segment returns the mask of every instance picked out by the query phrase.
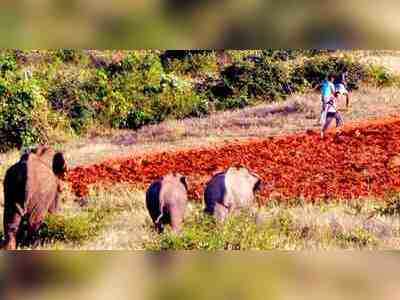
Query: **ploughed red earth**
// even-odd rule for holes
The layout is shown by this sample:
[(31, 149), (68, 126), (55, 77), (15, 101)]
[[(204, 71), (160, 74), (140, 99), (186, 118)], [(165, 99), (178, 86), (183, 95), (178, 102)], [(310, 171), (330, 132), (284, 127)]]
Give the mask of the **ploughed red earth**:
[(400, 190), (400, 122), (400, 118), (391, 117), (377, 120), (346, 125), (341, 131), (332, 130), (322, 141), (317, 130), (299, 134), (254, 140), (246, 142), (227, 144), (223, 146), (170, 152), (156, 153), (121, 159), (109, 160), (99, 164), (74, 168), (68, 172), (67, 178), (77, 196), (85, 196), (91, 184), (110, 184), (124, 182), (135, 184), (148, 184), (153, 180), (169, 172), (177, 172), (187, 175), (191, 198), (202, 199), (204, 186), (214, 173), (225, 169), (233, 165), (243, 165), (259, 175), (265, 183), (261, 192), (262, 197), (266, 202), (272, 194), (285, 198), (301, 197), (307, 200), (330, 199), (351, 199), (367, 196), (382, 196), (388, 192)]

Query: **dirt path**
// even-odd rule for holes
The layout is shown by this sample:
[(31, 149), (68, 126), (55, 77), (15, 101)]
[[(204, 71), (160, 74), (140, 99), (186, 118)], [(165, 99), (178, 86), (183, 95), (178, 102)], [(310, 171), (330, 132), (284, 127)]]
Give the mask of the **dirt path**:
[(80, 196), (85, 195), (89, 185), (96, 183), (111, 184), (119, 182), (128, 182), (134, 184), (145, 184), (166, 173), (174, 171), (181, 172), (189, 177), (190, 193), (193, 198), (201, 198), (203, 187), (212, 174), (233, 165), (242, 164), (259, 174), (267, 184), (262, 191), (265, 200), (272, 194), (284, 197), (303, 197), (308, 200), (325, 199), (350, 199), (366, 196), (383, 196), (387, 191), (400, 189), (400, 168), (390, 166), (393, 159), (400, 151), (400, 118), (387, 118), (371, 121), (347, 125), (340, 134), (331, 132), (325, 141), (321, 141), (317, 132), (309, 131), (305, 133), (265, 139), (255, 139), (249, 142), (228, 144), (224, 146), (177, 151), (155, 153), (148, 155), (140, 155), (121, 160), (112, 160), (86, 167), (77, 167), (69, 172), (68, 179), (72, 184), (73, 190)]

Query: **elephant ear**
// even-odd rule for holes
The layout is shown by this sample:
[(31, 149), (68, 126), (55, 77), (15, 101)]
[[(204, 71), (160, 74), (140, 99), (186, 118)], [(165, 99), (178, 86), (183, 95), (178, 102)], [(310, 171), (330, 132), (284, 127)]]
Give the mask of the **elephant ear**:
[(66, 162), (62, 153), (61, 152), (57, 152), (54, 156), (53, 158), (53, 162), (52, 167), (54, 173), (58, 176), (63, 174), (66, 172), (67, 168)]
[(262, 179), (258, 179), (253, 188), (253, 192), (260, 191), (262, 188), (262, 184), (263, 184), (261, 180)]
[(44, 145), (38, 145), (38, 146), (31, 149), (31, 152), (37, 155), (38, 156), (42, 156), (50, 150), (50, 148), (48, 146)]
[(188, 187), (187, 183), (186, 178), (185, 176), (181, 176), (180, 181), (184, 186), (187, 191), (188, 191)]

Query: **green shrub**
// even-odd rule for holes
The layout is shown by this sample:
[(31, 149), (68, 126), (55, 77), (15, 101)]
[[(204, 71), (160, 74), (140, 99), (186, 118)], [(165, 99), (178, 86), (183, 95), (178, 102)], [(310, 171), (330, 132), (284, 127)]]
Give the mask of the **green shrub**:
[(267, 57), (273, 60), (277, 60), (286, 61), (295, 59), (300, 56), (303, 56), (305, 51), (301, 50), (293, 49), (267, 49), (262, 51), (262, 56)]
[(39, 233), (41, 239), (48, 243), (53, 243), (57, 241), (69, 242), (79, 244), (92, 238), (95, 237), (104, 226), (107, 221), (113, 216), (117, 209), (105, 208), (106, 207), (101, 208), (92, 208), (77, 215), (73, 216), (51, 215), (47, 216), (44, 224)]
[(134, 71), (136, 67), (140, 64), (140, 60), (138, 55), (134, 52), (130, 53), (129, 53), (120, 60), (117, 60), (106, 63), (103, 64), (103, 69), (107, 75), (111, 78), (117, 75), (129, 73)]
[(70, 218), (66, 218), (60, 215), (49, 215), (46, 220), (45, 226), (41, 229), (40, 234), (41, 238), (46, 240), (47, 242), (62, 241), (75, 242), (80, 242), (88, 239), (91, 235), (91, 230), (88, 215), (83, 214), (78, 216)]
[(105, 71), (101, 70), (96, 70), (96, 72), (85, 81), (81, 83), (77, 83), (81, 85), (77, 87), (79, 87), (83, 95), (90, 98), (94, 101), (98, 101), (102, 102), (108, 95), (111, 88), (109, 85), (109, 79)]
[[(295, 90), (291, 83), (291, 75), (290, 68), (281, 62), (277, 62), (267, 58), (261, 58), (253, 62), (234, 63), (223, 70), (221, 74), (222, 80), (210, 88), (211, 100), (215, 101), (224, 102), (227, 98), (231, 99), (234, 98), (243, 100), (245, 97), (263, 99), (269, 101), (274, 101), (283, 98)], [(247, 101), (247, 104), (251, 103)]]
[(347, 79), (349, 89), (358, 89), (361, 82), (367, 79), (367, 68), (362, 64), (353, 60), (352, 58), (347, 56), (342, 58), (330, 56), (317, 56), (310, 59), (308, 59), (302, 64), (298, 65), (295, 69), (296, 76), (304, 78), (313, 87), (317, 87), (329, 74), (338, 75), (346, 70), (348, 73)]
[(381, 206), (376, 208), (375, 210), (379, 215), (386, 216), (400, 216), (400, 195), (397, 193), (389, 193)]
[(94, 114), (91, 108), (87, 106), (83, 103), (77, 103), (75, 104), (70, 112), (71, 124), (72, 129), (78, 134), (81, 134), (86, 132), (89, 128), (92, 123), (94, 118)]
[(83, 55), (81, 50), (73, 49), (59, 49), (55, 51), (55, 56), (59, 59), (64, 63), (78, 63), (82, 57)]
[(192, 85), (178, 77), (164, 73), (159, 57), (154, 54), (146, 54), (140, 57), (133, 53), (122, 60), (121, 66), (130, 66), (112, 74), (103, 69), (97, 69), (95, 73), (82, 80), (78, 76), (64, 77), (60, 75), (55, 81), (49, 92), (49, 99), (54, 109), (65, 112), (71, 121), (71, 127), (79, 134), (83, 133), (91, 123), (95, 120), (103, 125), (115, 128), (131, 128), (135, 129), (146, 124), (160, 122), (168, 118), (176, 118), (180, 119), (191, 116), (201, 116), (208, 113), (208, 104), (204, 98), (193, 92)]
[(200, 96), (193, 93), (192, 89), (174, 89), (167, 87), (162, 94), (155, 95), (150, 101), (151, 101), (150, 107), (151, 113), (155, 122), (160, 122), (168, 118), (182, 119), (187, 117), (200, 116), (204, 115), (208, 113), (208, 109), (207, 102)]
[(319, 55), (326, 54), (333, 51), (325, 49), (267, 49), (262, 51), (262, 56), (266, 57), (273, 60), (282, 61), (287, 61), (296, 59), (300, 57), (311, 57)]
[(143, 57), (142, 61), (136, 70), (137, 74), (139, 77), (139, 83), (142, 88), (141, 92), (146, 88), (156, 87), (158, 91), (162, 90), (157, 88), (160, 88), (162, 78), (165, 73), (160, 59), (157, 55), (153, 54), (148, 54)]
[(2, 141), (0, 150), (5, 151), (15, 147), (27, 147), (37, 143), (44, 143), (48, 141), (46, 129), (48, 129), (45, 118), (46, 108), (46, 104), (45, 100), (40, 93), (40, 89), (35, 81), (26, 81), (10, 82), (0, 78), (0, 91), (2, 91), (0, 97), (0, 138)]
[[(367, 80), (367, 69), (363, 64), (356, 62), (351, 56), (339, 57), (321, 55), (325, 51), (313, 50), (306, 51), (300, 50), (263, 50), (262, 53), (255, 56), (244, 57), (242, 61), (236, 61), (231, 65), (226, 67), (221, 73), (221, 79), (205, 81), (198, 89), (202, 91), (208, 96), (211, 102), (216, 102), (221, 109), (233, 107), (236, 101), (236, 107), (240, 107), (251, 104), (252, 101), (243, 102), (238, 99), (262, 99), (268, 101), (274, 101), (282, 99), (295, 92), (304, 92), (313, 87), (317, 87), (329, 74), (338, 75), (342, 72), (348, 71), (348, 85), (350, 89), (355, 89), (359, 87), (360, 82)], [(288, 62), (298, 57), (307, 57), (302, 61)]]
[(145, 245), (146, 250), (269, 250), (274, 248), (273, 240), (276, 238), (275, 233), (269, 228), (258, 228), (255, 223), (253, 218), (249, 215), (245, 213), (238, 216), (229, 218), (224, 224), (216, 224), (215, 219), (200, 212), (191, 218), (186, 222), (182, 233), (179, 236), (169, 232), (164, 233), (159, 237)]
[(231, 109), (240, 109), (245, 107), (249, 105), (250, 101), (246, 95), (239, 95), (241, 96), (230, 98), (228, 98), (224, 100), (220, 100), (215, 103), (215, 106), (216, 110), (222, 110), (220, 111)]
[(142, 110), (138, 110), (132, 109), (128, 114), (126, 119), (125, 128), (136, 129), (138, 129), (143, 126), (151, 123), (153, 119), (151, 113)]
[(100, 121), (104, 125), (114, 128), (125, 128), (126, 126), (125, 122), (128, 115), (129, 114), (130, 104), (124, 96), (118, 91), (110, 91), (108, 96), (102, 101), (101, 105), (102, 109), (98, 113), (99, 116), (95, 118)]
[(225, 51), (231, 58), (233, 62), (234, 63), (241, 62), (245, 60), (246, 58), (251, 57), (260, 57), (262, 54), (263, 50), (239, 50), (241, 51), (235, 50), (225, 50)]
[(5, 76), (6, 72), (11, 72), (16, 71), (17, 67), (17, 62), (15, 56), (12, 55), (6, 52), (7, 53), (0, 53), (0, 74), (1, 76)]
[[(113, 79), (112, 83), (114, 90), (118, 90), (120, 94), (120, 99), (125, 99), (124, 103), (118, 106), (122, 108), (118, 115), (121, 117), (118, 122), (120, 128), (127, 128), (136, 129), (144, 125), (151, 123), (157, 123), (169, 118), (175, 118), (180, 119), (192, 116), (201, 116), (208, 113), (208, 104), (205, 98), (195, 93), (190, 83), (179, 77), (169, 74), (165, 74), (162, 68), (159, 58), (153, 55), (146, 55), (142, 63), (136, 66), (135, 72), (118, 76)], [(113, 103), (120, 103), (114, 100)]]
[(398, 82), (399, 78), (392, 74), (389, 69), (385, 68), (384, 66), (374, 65), (370, 65), (367, 70), (368, 74), (368, 78), (371, 83), (376, 85), (380, 87), (391, 86)]
[(291, 84), (291, 75), (289, 67), (285, 64), (266, 59), (258, 63), (256, 63), (254, 71), (251, 75), (249, 85), (248, 83), (249, 96), (252, 96), (271, 100), (275, 100), (283, 98), (287, 95), (292, 93), (293, 91)]
[(378, 245), (378, 239), (372, 234), (366, 230), (362, 228), (358, 228), (348, 232), (339, 232), (336, 236), (336, 238), (342, 248), (357, 247), (357, 248), (374, 247)]
[(218, 68), (217, 58), (215, 52), (211, 50), (177, 50), (175, 51), (166, 51), (160, 56), (162, 64), (164, 68), (167, 72), (173, 72), (184, 75), (189, 74), (196, 76), (203, 74), (208, 74), (217, 72)]
[(50, 88), (48, 92), (48, 99), (53, 109), (58, 112), (67, 116), (70, 121), (71, 128), (78, 134), (84, 133), (93, 120), (95, 113), (95, 100), (101, 99), (102, 87), (97, 77), (93, 80), (97, 81), (94, 85), (89, 79), (86, 81), (81, 81), (78, 75), (66, 76), (62, 74), (58, 74), (54, 80), (54, 84)]
[(247, 105), (254, 103), (254, 101), (246, 101), (246, 99), (262, 99), (266, 101), (274, 101), (285, 98), (289, 95), (296, 92), (303, 92), (312, 87), (317, 87), (329, 74), (338, 75), (342, 72), (348, 71), (348, 85), (350, 89), (355, 89), (359, 87), (360, 82), (366, 80), (367, 76), (367, 71), (364, 65), (354, 61), (352, 58), (347, 56), (342, 58), (324, 55), (312, 55), (311, 52), (307, 54), (308, 58), (303, 61), (295, 62), (286, 62), (301, 55), (307, 55), (301, 50), (264, 50), (261, 55), (248, 57), (225, 68), (221, 73), (221, 79), (205, 81), (199, 89), (203, 91), (209, 98), (211, 102), (216, 103), (217, 109), (241, 108)]

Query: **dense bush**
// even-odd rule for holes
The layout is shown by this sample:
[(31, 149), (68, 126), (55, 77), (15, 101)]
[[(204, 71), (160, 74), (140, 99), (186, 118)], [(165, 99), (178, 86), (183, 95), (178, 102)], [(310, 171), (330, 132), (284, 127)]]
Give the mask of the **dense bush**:
[[(392, 83), (386, 73), (377, 71), (373, 72), (364, 65), (355, 61), (350, 57), (337, 57), (325, 55), (326, 51), (318, 50), (306, 52), (302, 50), (264, 50), (261, 55), (248, 57), (225, 68), (221, 73), (221, 79), (205, 81), (198, 91), (203, 91), (209, 98), (211, 102), (216, 103), (217, 109), (241, 108), (245, 105), (253, 103), (255, 99), (261, 99), (269, 102), (283, 99), (294, 92), (303, 92), (311, 88), (316, 88), (330, 74), (337, 76), (346, 71), (348, 72), (348, 89), (357, 89), (361, 82), (373, 77), (372, 82)], [(291, 63), (287, 62), (299, 56), (304, 57), (301, 61)]]
[(6, 72), (11, 71), (15, 71), (17, 68), (17, 64), (15, 56), (14, 56), (9, 53), (5, 52), (6, 53), (0, 53), (0, 75), (3, 76), (4, 76)]
[(248, 97), (244, 95), (239, 95), (241, 96), (226, 98), (228, 99), (217, 101), (215, 105), (216, 110), (223, 110), (234, 109), (243, 108), (249, 105), (250, 101)]
[(78, 63), (82, 56), (83, 55), (81, 50), (71, 49), (59, 49), (55, 51), (55, 56), (63, 62), (66, 63)]
[(0, 139), (2, 142), (0, 148), (1, 152), (7, 150), (13, 147), (20, 147), (29, 146), (37, 142), (47, 142), (46, 122), (43, 113), (46, 113), (46, 104), (45, 100), (40, 94), (38, 86), (33, 82), (24, 81), (10, 82), (0, 78)]
[(258, 60), (246, 61), (239, 63), (235, 63), (225, 68), (221, 73), (221, 80), (210, 86), (208, 93), (210, 100), (217, 103), (216, 107), (229, 108), (239, 108), (252, 103), (247, 99), (262, 99), (268, 101), (272, 101), (283, 98), (288, 95), (299, 90), (300, 86), (293, 75), (289, 65), (273, 60), (268, 57), (260, 57)]
[(215, 73), (218, 69), (217, 57), (215, 51), (211, 50), (170, 50), (164, 52), (160, 57), (163, 67), (167, 72), (175, 72), (178, 74), (185, 74), (200, 75), (210, 73)]
[(317, 87), (329, 74), (338, 75), (343, 72), (348, 71), (348, 85), (349, 89), (358, 89), (359, 85), (362, 81), (367, 79), (368, 73), (367, 67), (359, 62), (355, 61), (350, 57), (344, 57), (342, 58), (326, 56), (319, 56), (306, 60), (303, 65), (298, 65), (295, 72), (310, 83), (313, 87)]
[(82, 74), (76, 74), (63, 79), (64, 74), (59, 74), (49, 92), (49, 100), (55, 110), (66, 113), (71, 122), (72, 128), (79, 134), (84, 133), (89, 126), (95, 122), (114, 128), (124, 128), (135, 129), (150, 123), (157, 123), (169, 118), (183, 118), (191, 116), (201, 116), (208, 112), (207, 102), (201, 96), (193, 92), (192, 85), (186, 81), (172, 74), (166, 74), (157, 55), (151, 54), (146, 54), (142, 56), (133, 53), (128, 55), (119, 62), (113, 62), (98, 68), (88, 76), (79, 76)]
[[(48, 99), (53, 109), (62, 114), (65, 114), (70, 121), (70, 125), (75, 132), (79, 134), (83, 132), (89, 125), (94, 114), (91, 105), (91, 101), (87, 98), (88, 91), (95, 93), (99, 90), (101, 90), (101, 85), (96, 85), (92, 86), (87, 84), (87, 82), (83, 82), (76, 76), (66, 76), (61, 73), (56, 76), (54, 83), (49, 89), (48, 94)], [(89, 89), (93, 88), (93, 90)]]
[(332, 50), (320, 49), (267, 49), (262, 51), (262, 56), (267, 57), (274, 60), (288, 61), (291, 60), (301, 57), (312, 57), (318, 55), (326, 54), (330, 52), (334, 52)]

